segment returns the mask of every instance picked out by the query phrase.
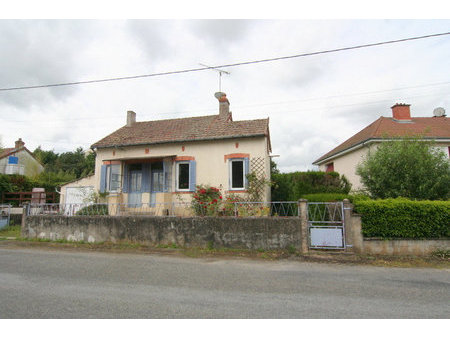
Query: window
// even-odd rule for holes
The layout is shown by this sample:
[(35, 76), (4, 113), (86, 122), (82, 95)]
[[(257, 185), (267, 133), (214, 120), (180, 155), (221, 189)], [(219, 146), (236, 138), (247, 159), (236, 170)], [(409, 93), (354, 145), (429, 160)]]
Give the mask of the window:
[(326, 172), (333, 172), (334, 170), (334, 163), (332, 162), (327, 164), (326, 165)]
[(113, 165), (107, 165), (106, 168), (106, 177), (105, 175), (106, 181), (106, 191), (118, 191), (120, 187), (120, 166), (119, 164), (115, 164)]
[(189, 180), (190, 174), (190, 167), (189, 162), (177, 162), (177, 190), (189, 190), (190, 184)]
[(236, 189), (244, 189), (245, 187), (245, 169), (244, 160), (242, 159), (232, 159), (234, 160), (230, 160), (230, 169), (231, 179), (230, 177), (231, 185), (231, 190)]

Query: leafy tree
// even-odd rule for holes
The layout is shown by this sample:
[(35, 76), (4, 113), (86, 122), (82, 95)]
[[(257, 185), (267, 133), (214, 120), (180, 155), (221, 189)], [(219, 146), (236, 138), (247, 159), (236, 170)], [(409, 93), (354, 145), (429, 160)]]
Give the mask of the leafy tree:
[(383, 142), (375, 152), (369, 152), (365, 159), (357, 167), (356, 173), (361, 177), (361, 181), (373, 198), (389, 198), (404, 197), (412, 199), (448, 199), (450, 192), (450, 163), (445, 153), (435, 147), (433, 143), (416, 138), (405, 138)]
[(280, 172), (280, 171), (277, 166), (277, 163), (271, 159), (270, 160), (270, 169), (271, 175), (275, 174), (279, 174)]

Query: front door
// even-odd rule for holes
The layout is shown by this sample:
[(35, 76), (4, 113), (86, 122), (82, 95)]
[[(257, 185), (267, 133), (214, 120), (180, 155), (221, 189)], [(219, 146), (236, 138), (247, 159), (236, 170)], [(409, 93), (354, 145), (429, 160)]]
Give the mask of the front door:
[(130, 183), (128, 199), (128, 204), (133, 207), (140, 207), (142, 202), (142, 165), (131, 165), (129, 173), (130, 177)]
[(151, 164), (151, 186), (150, 203), (153, 208), (156, 204), (156, 194), (159, 193), (163, 192), (164, 186), (164, 179), (163, 166), (162, 162), (156, 162)]

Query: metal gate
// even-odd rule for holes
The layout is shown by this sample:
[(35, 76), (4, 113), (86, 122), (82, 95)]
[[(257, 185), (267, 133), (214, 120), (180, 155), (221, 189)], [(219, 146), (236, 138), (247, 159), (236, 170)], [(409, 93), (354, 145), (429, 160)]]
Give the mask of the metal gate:
[(10, 219), (11, 205), (0, 204), (0, 229), (1, 229), (9, 225), (10, 221)]
[(307, 202), (308, 222), (309, 248), (316, 249), (345, 249), (346, 245), (345, 240), (345, 227), (343, 202)]

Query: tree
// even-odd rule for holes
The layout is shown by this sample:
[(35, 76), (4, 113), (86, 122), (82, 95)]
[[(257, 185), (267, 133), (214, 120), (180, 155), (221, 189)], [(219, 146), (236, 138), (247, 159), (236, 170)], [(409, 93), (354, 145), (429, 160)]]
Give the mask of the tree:
[(361, 177), (361, 181), (373, 198), (389, 198), (404, 197), (412, 199), (448, 199), (450, 194), (450, 164), (446, 153), (436, 148), (434, 143), (417, 138), (403, 138), (382, 142), (375, 152), (369, 152), (365, 159), (357, 167), (356, 173)]

